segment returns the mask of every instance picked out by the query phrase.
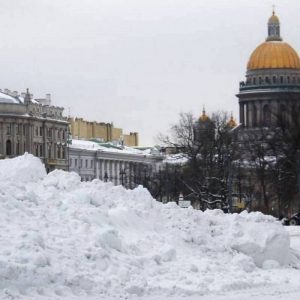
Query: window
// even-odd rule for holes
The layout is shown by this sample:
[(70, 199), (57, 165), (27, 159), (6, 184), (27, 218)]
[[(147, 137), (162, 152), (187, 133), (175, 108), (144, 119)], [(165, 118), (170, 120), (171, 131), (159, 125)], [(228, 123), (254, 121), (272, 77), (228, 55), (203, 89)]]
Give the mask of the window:
[(62, 159), (65, 159), (65, 147), (62, 147)]
[(80, 159), (80, 168), (82, 168), (82, 163), (83, 163), (82, 159)]
[(23, 125), (19, 124), (16, 124), (16, 134), (18, 135), (22, 134), (22, 127), (21, 126)]
[(282, 85), (283, 81), (283, 76), (280, 76), (280, 82)]
[(7, 130), (6, 131), (7, 135), (11, 135), (11, 124), (8, 124), (7, 126)]
[(85, 167), (88, 168), (88, 160), (86, 159)]
[(65, 139), (65, 130), (63, 130), (62, 133), (62, 139)]
[(253, 81), (253, 85), (256, 85), (256, 78), (254, 76)]
[(287, 83), (290, 84), (290, 78), (291, 77), (287, 76)]
[(57, 158), (60, 159), (61, 158), (60, 155), (60, 147), (58, 145), (57, 150)]
[(267, 77), (269, 76), (265, 77), (265, 81), (268, 85), (270, 82), (269, 77)]
[(77, 159), (75, 159), (75, 167), (77, 167)]
[(52, 156), (52, 150), (51, 147), (52, 149), (51, 145), (48, 145), (48, 158), (51, 158)]
[(39, 129), (39, 135), (42, 136), (43, 136), (43, 128), (41, 126)]
[(6, 155), (12, 155), (12, 144), (10, 140), (7, 140), (6, 143)]
[(273, 76), (273, 83), (276, 83), (277, 80), (276, 76)]
[(259, 77), (259, 84), (262, 84), (262, 79), (263, 78)]
[(38, 150), (38, 145), (35, 144), (34, 148), (35, 146), (35, 156), (38, 157), (39, 155), (39, 151), (38, 153), (39, 148)]
[(40, 128), (36, 127), (35, 128), (35, 135), (38, 136), (38, 129)]
[(20, 143), (21, 142), (17, 141), (16, 146), (16, 154), (19, 155), (20, 155), (20, 151), (21, 153), (20, 148)]
[(23, 136), (27, 135), (26, 134), (26, 127), (27, 126), (23, 125)]
[(72, 158), (70, 158), (69, 161), (69, 165), (72, 166)]
[(39, 146), (40, 157), (43, 157), (43, 146), (41, 143)]
[(91, 160), (91, 168), (93, 168), (93, 160)]
[(48, 128), (47, 132), (48, 130), (48, 138), (51, 138), (52, 136), (52, 129), (50, 128)]

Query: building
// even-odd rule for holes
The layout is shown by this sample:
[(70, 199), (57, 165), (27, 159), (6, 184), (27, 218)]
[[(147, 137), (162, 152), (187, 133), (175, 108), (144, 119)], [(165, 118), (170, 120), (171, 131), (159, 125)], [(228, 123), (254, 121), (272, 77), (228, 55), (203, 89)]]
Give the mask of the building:
[[(280, 214), (298, 210), (299, 206), (296, 178), (300, 176), (296, 169), (297, 161), (296, 155), (299, 145), (297, 138), (299, 141), (300, 119), (300, 60), (298, 54), (288, 43), (284, 42), (280, 34), (280, 23), (274, 11), (267, 24), (267, 39), (257, 47), (250, 56), (247, 66), (246, 77), (245, 81), (240, 82), (238, 96), (240, 111), (239, 115), (241, 125), (237, 131), (237, 139), (242, 155), (242, 161), (237, 166), (235, 182), (237, 186), (235, 190), (241, 195), (245, 193), (253, 200), (252, 202), (258, 209), (268, 213)], [(292, 141), (291, 133), (295, 134), (296, 140)], [(294, 149), (291, 148), (294, 143)], [(298, 191), (300, 186), (298, 182)]]
[(51, 106), (51, 97), (48, 93), (44, 99), (34, 99), (32, 94), (29, 93), (28, 88), (26, 93), (19, 94), (18, 92), (5, 89), (4, 91), (0, 90), (0, 157), (2, 158), (18, 156), (26, 152), (31, 153), (36, 156), (40, 157), (48, 171), (55, 169), (67, 169), (67, 153), (68, 123), (67, 118), (63, 116), (63, 107)]
[(287, 43), (283, 42), (280, 33), (280, 22), (274, 11), (268, 22), (268, 35), (265, 41), (256, 48), (251, 55), (247, 65), (246, 80), (241, 82), (238, 95), (240, 111), (240, 122), (244, 127), (251, 128), (272, 127), (276, 126), (280, 117), (288, 112), (291, 107), (299, 111), (300, 107), (300, 60), (296, 51)]
[(147, 151), (143, 151), (127, 147), (119, 147), (109, 143), (102, 143), (80, 140), (73, 140), (69, 147), (69, 170), (78, 173), (83, 181), (89, 181), (94, 179), (98, 179), (111, 182), (115, 185), (123, 185), (129, 188), (133, 188), (140, 184), (147, 186), (150, 182), (151, 177), (153, 173), (157, 172), (162, 159), (161, 155), (154, 155)]
[(123, 134), (123, 130), (120, 128), (116, 128), (112, 123), (94, 122), (87, 121), (81, 118), (69, 118), (70, 128), (71, 134), (74, 139), (90, 140), (93, 139), (97, 140), (100, 142), (112, 142), (116, 144), (120, 144), (131, 147), (138, 146), (138, 132), (131, 132), (128, 134)]

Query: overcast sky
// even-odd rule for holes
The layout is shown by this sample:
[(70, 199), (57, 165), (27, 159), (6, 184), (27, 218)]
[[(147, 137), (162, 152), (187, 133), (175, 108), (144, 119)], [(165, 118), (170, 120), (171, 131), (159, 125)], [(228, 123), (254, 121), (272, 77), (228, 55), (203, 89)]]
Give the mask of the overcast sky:
[(0, 88), (7, 88), (21, 92), (28, 87), (35, 97), (41, 97), (51, 92), (54, 105), (63, 106), (67, 116), (69, 107), (72, 116), (82, 117), (92, 121), (113, 122), (115, 126), (123, 128), (125, 132), (139, 131), (141, 145), (152, 145), (159, 132), (165, 133), (170, 126), (178, 120), (178, 113), (192, 111), (196, 116), (200, 115), (204, 104), (208, 113), (218, 110), (232, 111), (238, 119), (238, 102), (235, 95), (238, 91), (238, 82), (244, 78), (247, 61), (253, 49), (267, 37), (267, 22), (272, 10), (272, 4), (276, 4), (276, 10), (281, 22), (281, 32), (284, 39), (298, 51), (300, 50), (300, 0), (275, 1), (263, 0), (233, 0), (229, 1), (213, 0), (11, 0), (0, 0)]

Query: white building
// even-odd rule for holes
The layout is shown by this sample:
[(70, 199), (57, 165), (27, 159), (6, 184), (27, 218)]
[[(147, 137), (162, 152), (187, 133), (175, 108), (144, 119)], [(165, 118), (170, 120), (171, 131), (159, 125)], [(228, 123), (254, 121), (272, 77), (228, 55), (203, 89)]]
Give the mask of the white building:
[(81, 177), (83, 181), (88, 181), (97, 178), (104, 181), (109, 181), (116, 185), (123, 185), (129, 188), (132, 188), (149, 180), (153, 172), (157, 172), (162, 159), (162, 155), (151, 154), (149, 150), (143, 151), (127, 147), (118, 147), (108, 143), (102, 144), (96, 142), (79, 140), (72, 140), (72, 142), (69, 146), (69, 170), (78, 173)]

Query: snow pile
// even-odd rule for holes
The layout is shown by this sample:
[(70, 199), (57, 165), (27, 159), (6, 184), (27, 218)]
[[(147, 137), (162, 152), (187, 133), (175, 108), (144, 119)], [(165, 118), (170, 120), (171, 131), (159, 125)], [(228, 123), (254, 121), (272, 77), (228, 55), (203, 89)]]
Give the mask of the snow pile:
[(200, 295), (222, 291), (240, 289), (276, 283), (269, 277), (274, 268), (288, 268), (291, 258), (288, 233), (274, 218), (259, 213), (225, 214), (218, 210), (203, 212), (190, 209), (182, 209), (173, 203), (164, 205), (155, 201), (146, 190), (140, 187), (132, 191), (96, 180), (92, 182), (81, 182), (78, 175), (57, 170), (47, 175), (43, 166), (38, 159), (29, 154), (15, 159), (0, 161), (0, 290), (0, 297), (10, 299), (21, 297), (28, 299), (43, 299), (74, 298), (87, 299), (94, 296), (103, 299), (124, 297), (173, 295), (177, 296)]

